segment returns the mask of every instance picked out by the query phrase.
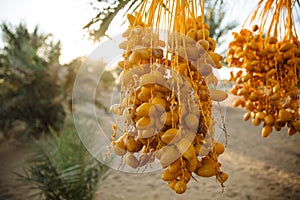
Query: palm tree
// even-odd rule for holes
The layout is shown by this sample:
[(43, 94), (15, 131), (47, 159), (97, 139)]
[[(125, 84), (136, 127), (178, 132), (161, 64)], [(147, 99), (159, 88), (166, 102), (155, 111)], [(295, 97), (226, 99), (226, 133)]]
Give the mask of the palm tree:
[(33, 32), (29, 32), (25, 24), (20, 23), (19, 25), (14, 27), (6, 23), (2, 23), (0, 26), (2, 33), (2, 38), (4, 46), (0, 51), (0, 102), (2, 102), (0, 109), (0, 129), (4, 129), (10, 126), (11, 123), (18, 120), (26, 123), (28, 128), (26, 134), (33, 133), (47, 132), (50, 125), (57, 131), (62, 125), (65, 114), (62, 105), (57, 99), (62, 92), (57, 81), (57, 71), (59, 67), (58, 59), (60, 55), (61, 46), (60, 41), (55, 41), (50, 34), (45, 34), (39, 33), (38, 27), (34, 28)]

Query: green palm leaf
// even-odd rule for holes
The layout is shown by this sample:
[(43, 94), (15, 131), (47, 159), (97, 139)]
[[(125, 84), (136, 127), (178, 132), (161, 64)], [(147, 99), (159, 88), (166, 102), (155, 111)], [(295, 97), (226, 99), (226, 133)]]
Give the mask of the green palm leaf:
[(104, 175), (108, 169), (108, 167), (100, 163), (92, 157), (81, 143), (74, 127), (69, 127), (60, 133), (60, 137), (53, 129), (51, 135), (44, 136), (39, 140), (34, 140), (33, 149), (33, 153), (29, 158), (23, 175), (18, 174), (22, 180), (34, 185), (34, 189), (40, 191), (34, 195), (39, 195), (47, 199), (57, 199), (91, 200), (93, 197), (97, 188), (99, 181), (104, 179)]

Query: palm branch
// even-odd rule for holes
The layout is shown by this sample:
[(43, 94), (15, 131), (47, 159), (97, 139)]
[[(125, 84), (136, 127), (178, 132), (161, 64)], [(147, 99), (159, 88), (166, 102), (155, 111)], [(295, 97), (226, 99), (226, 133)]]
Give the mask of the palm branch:
[(74, 128), (74, 127), (64, 129), (59, 135), (55, 131), (51, 131), (52, 135), (45, 135), (39, 140), (34, 140), (32, 147), (33, 151), (32, 155), (26, 160), (26, 167), (24, 170), (24, 174), (18, 174), (22, 181), (28, 182), (31, 187), (32, 191), (37, 191), (31, 195), (33, 195), (52, 200), (69, 199), (80, 200), (92, 200), (100, 180), (104, 180), (104, 174), (109, 168), (99, 162), (90, 155), (80, 141)]

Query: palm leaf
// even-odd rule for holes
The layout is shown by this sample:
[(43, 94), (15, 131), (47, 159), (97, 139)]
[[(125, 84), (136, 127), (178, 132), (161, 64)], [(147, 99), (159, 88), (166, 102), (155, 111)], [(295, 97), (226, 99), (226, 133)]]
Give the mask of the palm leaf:
[(100, 179), (102, 179), (103, 174), (109, 169), (106, 166), (100, 163), (92, 157), (81, 143), (74, 127), (69, 128), (65, 128), (64, 131), (58, 134), (51, 129), (52, 135), (44, 136), (39, 140), (34, 140), (33, 147), (33, 153), (27, 161), (27, 166), (24, 170), (24, 174), (18, 176), (25, 182), (36, 185), (33, 189), (40, 191), (34, 195), (41, 195), (48, 199), (70, 199), (79, 200), (84, 199), (91, 200), (93, 197)]
[[(90, 37), (91, 36), (95, 42), (99, 40), (106, 35), (106, 31), (107, 31), (112, 21), (117, 15), (121, 10), (125, 8), (125, 6), (129, 4), (129, 6), (126, 12), (127, 12), (133, 8), (133, 10), (137, 9), (137, 7), (143, 2), (139, 0), (126, 1), (128, 0), (118, 0), (120, 1), (115, 1), (108, 6), (109, 7), (104, 8), (91, 20), (82, 28), (85, 29), (90, 29), (91, 26), (101, 21), (99, 29), (89, 30)], [(115, 8), (114, 5), (117, 4)]]

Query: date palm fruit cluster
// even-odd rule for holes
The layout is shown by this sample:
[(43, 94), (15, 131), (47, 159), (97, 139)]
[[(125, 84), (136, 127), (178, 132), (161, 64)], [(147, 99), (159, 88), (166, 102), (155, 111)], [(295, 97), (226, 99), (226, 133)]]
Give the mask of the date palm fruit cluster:
[[(162, 180), (167, 181), (170, 188), (179, 194), (184, 193), (190, 180), (194, 174), (203, 177), (210, 177), (215, 176), (222, 186), (229, 176), (220, 169), (221, 165), (218, 160), (218, 156), (224, 152), (224, 145), (214, 138), (214, 127), (215, 121), (212, 115), (212, 101), (222, 101), (227, 98), (227, 94), (221, 90), (209, 89), (209, 85), (217, 84), (217, 80), (212, 71), (212, 67), (220, 68), (222, 57), (214, 52), (216, 45), (216, 41), (209, 36), (209, 26), (204, 23), (203, 17), (190, 16), (186, 18), (188, 3), (181, 5), (182, 1), (176, 1), (176, 7), (172, 7), (170, 2), (164, 4), (159, 1), (152, 1), (148, 13), (143, 12), (148, 1), (142, 4), (140, 13), (127, 15), (130, 26), (123, 34), (125, 41), (118, 46), (125, 51), (122, 58), (118, 65), (122, 70), (120, 78), (120, 103), (111, 106), (111, 112), (117, 115), (116, 123), (113, 127), (112, 143), (111, 147), (116, 155), (123, 157), (127, 165), (133, 168), (145, 167), (158, 159), (163, 169)], [(166, 39), (161, 39), (158, 31), (152, 27), (159, 27), (158, 22), (154, 22), (157, 16), (166, 7), (174, 9), (174, 27), (168, 33)], [(119, 127), (123, 118), (123, 130)], [(146, 15), (146, 19), (142, 21), (142, 15)], [(181, 15), (175, 14), (181, 11)], [(121, 132), (120, 137), (116, 136)], [(165, 15), (164, 19), (169, 19)]]
[[(262, 123), (263, 127), (261, 133), (262, 137), (266, 137), (272, 132), (273, 128), (278, 131), (283, 127), (288, 126), (288, 135), (292, 135), (300, 131), (299, 97), (298, 92), (300, 73), (300, 42), (294, 30), (291, 7), (291, 1), (281, 0), (275, 2), (271, 0), (267, 0), (265, 4), (259, 4), (258, 8), (264, 7), (262, 12), (267, 13), (272, 11), (272, 8), (276, 8), (273, 18), (265, 35), (262, 28), (265, 27), (265, 19), (270, 15), (257, 15), (258, 9), (251, 18), (254, 19), (258, 16), (262, 16), (260, 26), (256, 25), (252, 25), (252, 30), (244, 29), (233, 33), (234, 39), (229, 45), (229, 49), (227, 53), (227, 61), (230, 66), (241, 68), (241, 70), (235, 74), (231, 73), (231, 80), (236, 83), (231, 90), (231, 93), (240, 97), (233, 103), (235, 107), (239, 106), (244, 107), (247, 111), (244, 116), (245, 121), (252, 118), (252, 124), (256, 126)], [(287, 9), (287, 17), (284, 25), (278, 24)], [(283, 33), (279, 31), (286, 31)], [(279, 37), (281, 33), (283, 36)]]

